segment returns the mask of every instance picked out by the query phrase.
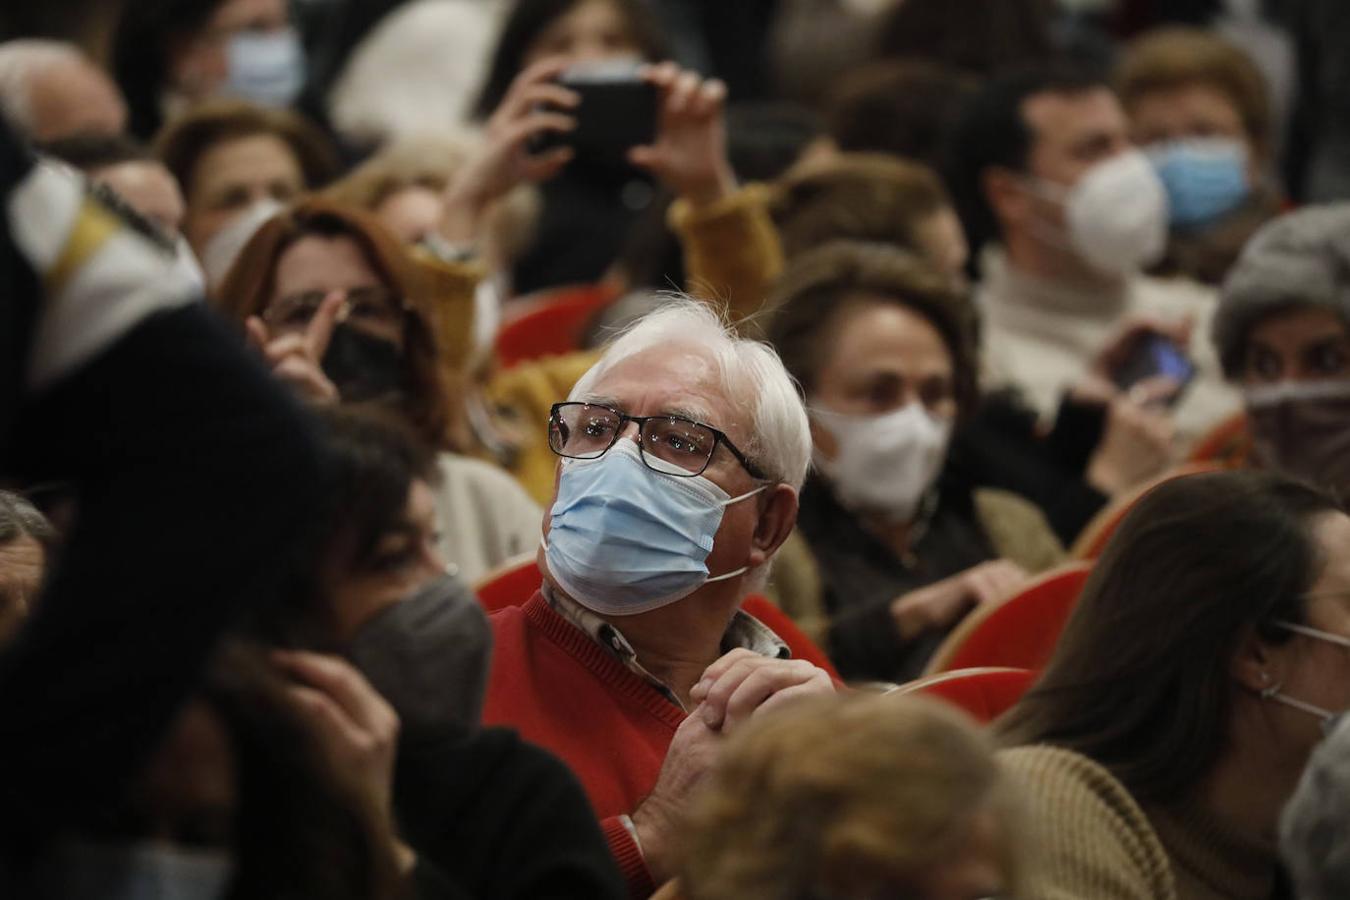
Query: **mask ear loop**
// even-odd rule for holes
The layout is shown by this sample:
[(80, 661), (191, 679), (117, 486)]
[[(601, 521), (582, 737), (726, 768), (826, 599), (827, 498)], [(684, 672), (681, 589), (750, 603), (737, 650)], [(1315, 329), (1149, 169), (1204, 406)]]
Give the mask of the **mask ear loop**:
[(1327, 723), (1337, 718), (1337, 714), (1325, 709), (1289, 696), (1282, 693), (1282, 683), (1271, 679), (1269, 673), (1262, 672), (1263, 688), (1258, 694), (1263, 701), (1272, 701), (1316, 717), (1322, 721), (1325, 728)]

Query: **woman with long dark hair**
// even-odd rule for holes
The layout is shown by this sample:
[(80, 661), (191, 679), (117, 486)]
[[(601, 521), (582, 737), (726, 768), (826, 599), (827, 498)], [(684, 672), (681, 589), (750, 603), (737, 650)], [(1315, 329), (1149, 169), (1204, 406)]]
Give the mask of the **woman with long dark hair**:
[[(596, 281), (621, 253), (629, 227), (651, 203), (655, 193), (648, 173), (627, 161), (575, 160), (541, 187), (543, 205), (533, 245), (516, 264), (513, 288), (518, 295), (551, 286)], [(500, 35), (477, 106), (478, 115), (485, 119), (501, 104), (514, 78), (531, 66), (549, 59), (588, 64), (620, 60), (653, 63), (666, 58), (667, 52), (651, 13), (637, 0), (521, 0), (514, 5)]]
[(1350, 706), (1350, 519), (1332, 499), (1308, 486), (1266, 474), (1224, 473), (1179, 479), (1156, 489), (1130, 514), (1097, 566), (1046, 670), (1029, 694), (998, 723), (1006, 763), (1028, 784), (1042, 857), (1031, 896), (1042, 898), (1091, 897), (1100, 900), (1197, 900), (1277, 897), (1276, 834), (1277, 819), (1326, 723)]

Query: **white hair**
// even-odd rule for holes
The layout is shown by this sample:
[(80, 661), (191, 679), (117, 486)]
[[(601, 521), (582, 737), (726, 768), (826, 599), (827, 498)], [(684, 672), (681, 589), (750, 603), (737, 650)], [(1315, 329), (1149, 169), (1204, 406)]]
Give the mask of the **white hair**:
[(616, 363), (656, 347), (694, 348), (716, 363), (728, 401), (741, 410), (753, 433), (748, 446), (737, 446), (770, 478), (799, 490), (805, 480), (811, 457), (811, 440), (806, 412), (797, 387), (773, 348), (764, 343), (740, 337), (710, 305), (678, 294), (662, 307), (642, 317), (610, 343), (599, 361), (577, 381), (569, 400), (594, 398), (596, 384)]
[(1318, 746), (1305, 769), (1300, 784), (1285, 809), (1280, 822), (1280, 842), (1282, 855), (1292, 875), (1297, 896), (1304, 900), (1338, 900), (1350, 896), (1350, 717), (1345, 717), (1329, 737)]
[(87, 58), (79, 48), (67, 42), (44, 39), (18, 39), (0, 43), (0, 111), (20, 130), (30, 132), (34, 126), (32, 108), (32, 79), (45, 70), (68, 64), (87, 65)]

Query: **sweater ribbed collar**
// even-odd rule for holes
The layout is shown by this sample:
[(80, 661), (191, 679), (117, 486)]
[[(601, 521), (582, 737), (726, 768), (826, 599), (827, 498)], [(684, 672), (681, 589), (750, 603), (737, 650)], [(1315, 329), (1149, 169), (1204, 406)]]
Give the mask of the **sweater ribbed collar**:
[(1229, 898), (1233, 900), (1269, 900), (1274, 893), (1278, 861), (1277, 850), (1273, 842), (1242, 833), (1215, 815), (1200, 802), (1150, 807), (1146, 810), (1160, 841), (1170, 857), (1182, 900), (1190, 900), (1185, 887), (1188, 882), (1203, 885), (1207, 892), (1199, 896)]
[(1114, 321), (1125, 311), (1129, 303), (1131, 279), (1089, 285), (1052, 281), (1020, 271), (1012, 265), (1001, 247), (989, 244), (980, 256), (981, 285), (980, 298), (990, 316), (1015, 315), (1019, 312), (1061, 314), (1080, 319), (1097, 319)]

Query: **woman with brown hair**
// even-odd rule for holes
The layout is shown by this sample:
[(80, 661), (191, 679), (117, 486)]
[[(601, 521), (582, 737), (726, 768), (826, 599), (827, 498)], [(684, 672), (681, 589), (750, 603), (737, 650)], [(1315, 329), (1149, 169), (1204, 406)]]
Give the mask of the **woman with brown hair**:
[(916, 677), (945, 635), (977, 604), (997, 601), (1025, 580), (1026, 572), (1046, 569), (1062, 559), (1063, 550), (1040, 512), (1026, 500), (1004, 491), (979, 489), (969, 478), (953, 477), (946, 465), (955, 428), (969, 419), (978, 404), (973, 306), (951, 278), (915, 255), (881, 245), (835, 241), (804, 255), (790, 267), (769, 298), (775, 312), (767, 334), (804, 394), (812, 424), (815, 471), (801, 492), (798, 529), (819, 571), (821, 587), (814, 612), (791, 610), (810, 619), (826, 618), (830, 655), (844, 677), (894, 681)]
[[(171, 122), (155, 139), (155, 153), (178, 181), (187, 205), (182, 231), (203, 263), (214, 287), (224, 275), (234, 254), (213, 249), (213, 241), (232, 221), (259, 204), (271, 204), (272, 209), (328, 182), (338, 173), (337, 153), (320, 131), (303, 117), (287, 110), (266, 108), (239, 101), (219, 100), (205, 103)], [(237, 250), (238, 242), (228, 249)]]
[(323, 200), (311, 198), (272, 218), (250, 239), (220, 289), (218, 303), (229, 315), (247, 328), (250, 341), (277, 375), (314, 403), (380, 402), (398, 411), (428, 445), (439, 449), (442, 482), (436, 498), (444, 556), (471, 582), (507, 559), (532, 548), (538, 541), (541, 512), (509, 475), (488, 464), (460, 455), (471, 445), (461, 392), (447, 393), (432, 326), (431, 290), (400, 244), (365, 213)]
[(1005, 764), (1023, 780), (1038, 829), (1033, 839), (1039, 853), (1031, 896), (1045, 900), (1090, 897), (1096, 900), (1207, 900), (1277, 897), (1277, 820), (1327, 722), (1350, 706), (1350, 531), (1350, 519), (1333, 500), (1310, 487), (1267, 474), (1223, 473), (1178, 479), (1155, 490), (1131, 513), (1099, 562), (1039, 683), (998, 724)]
[(1132, 139), (1146, 151), (1168, 193), (1170, 226), (1167, 254), (1157, 268), (1163, 274), (1181, 274), (1209, 284), (1220, 284), (1250, 237), (1265, 223), (1280, 212), (1282, 197), (1268, 174), (1275, 151), (1273, 118), (1267, 83), (1253, 60), (1242, 50), (1206, 29), (1175, 27), (1151, 31), (1129, 44), (1115, 73), (1116, 88), (1131, 121)]

